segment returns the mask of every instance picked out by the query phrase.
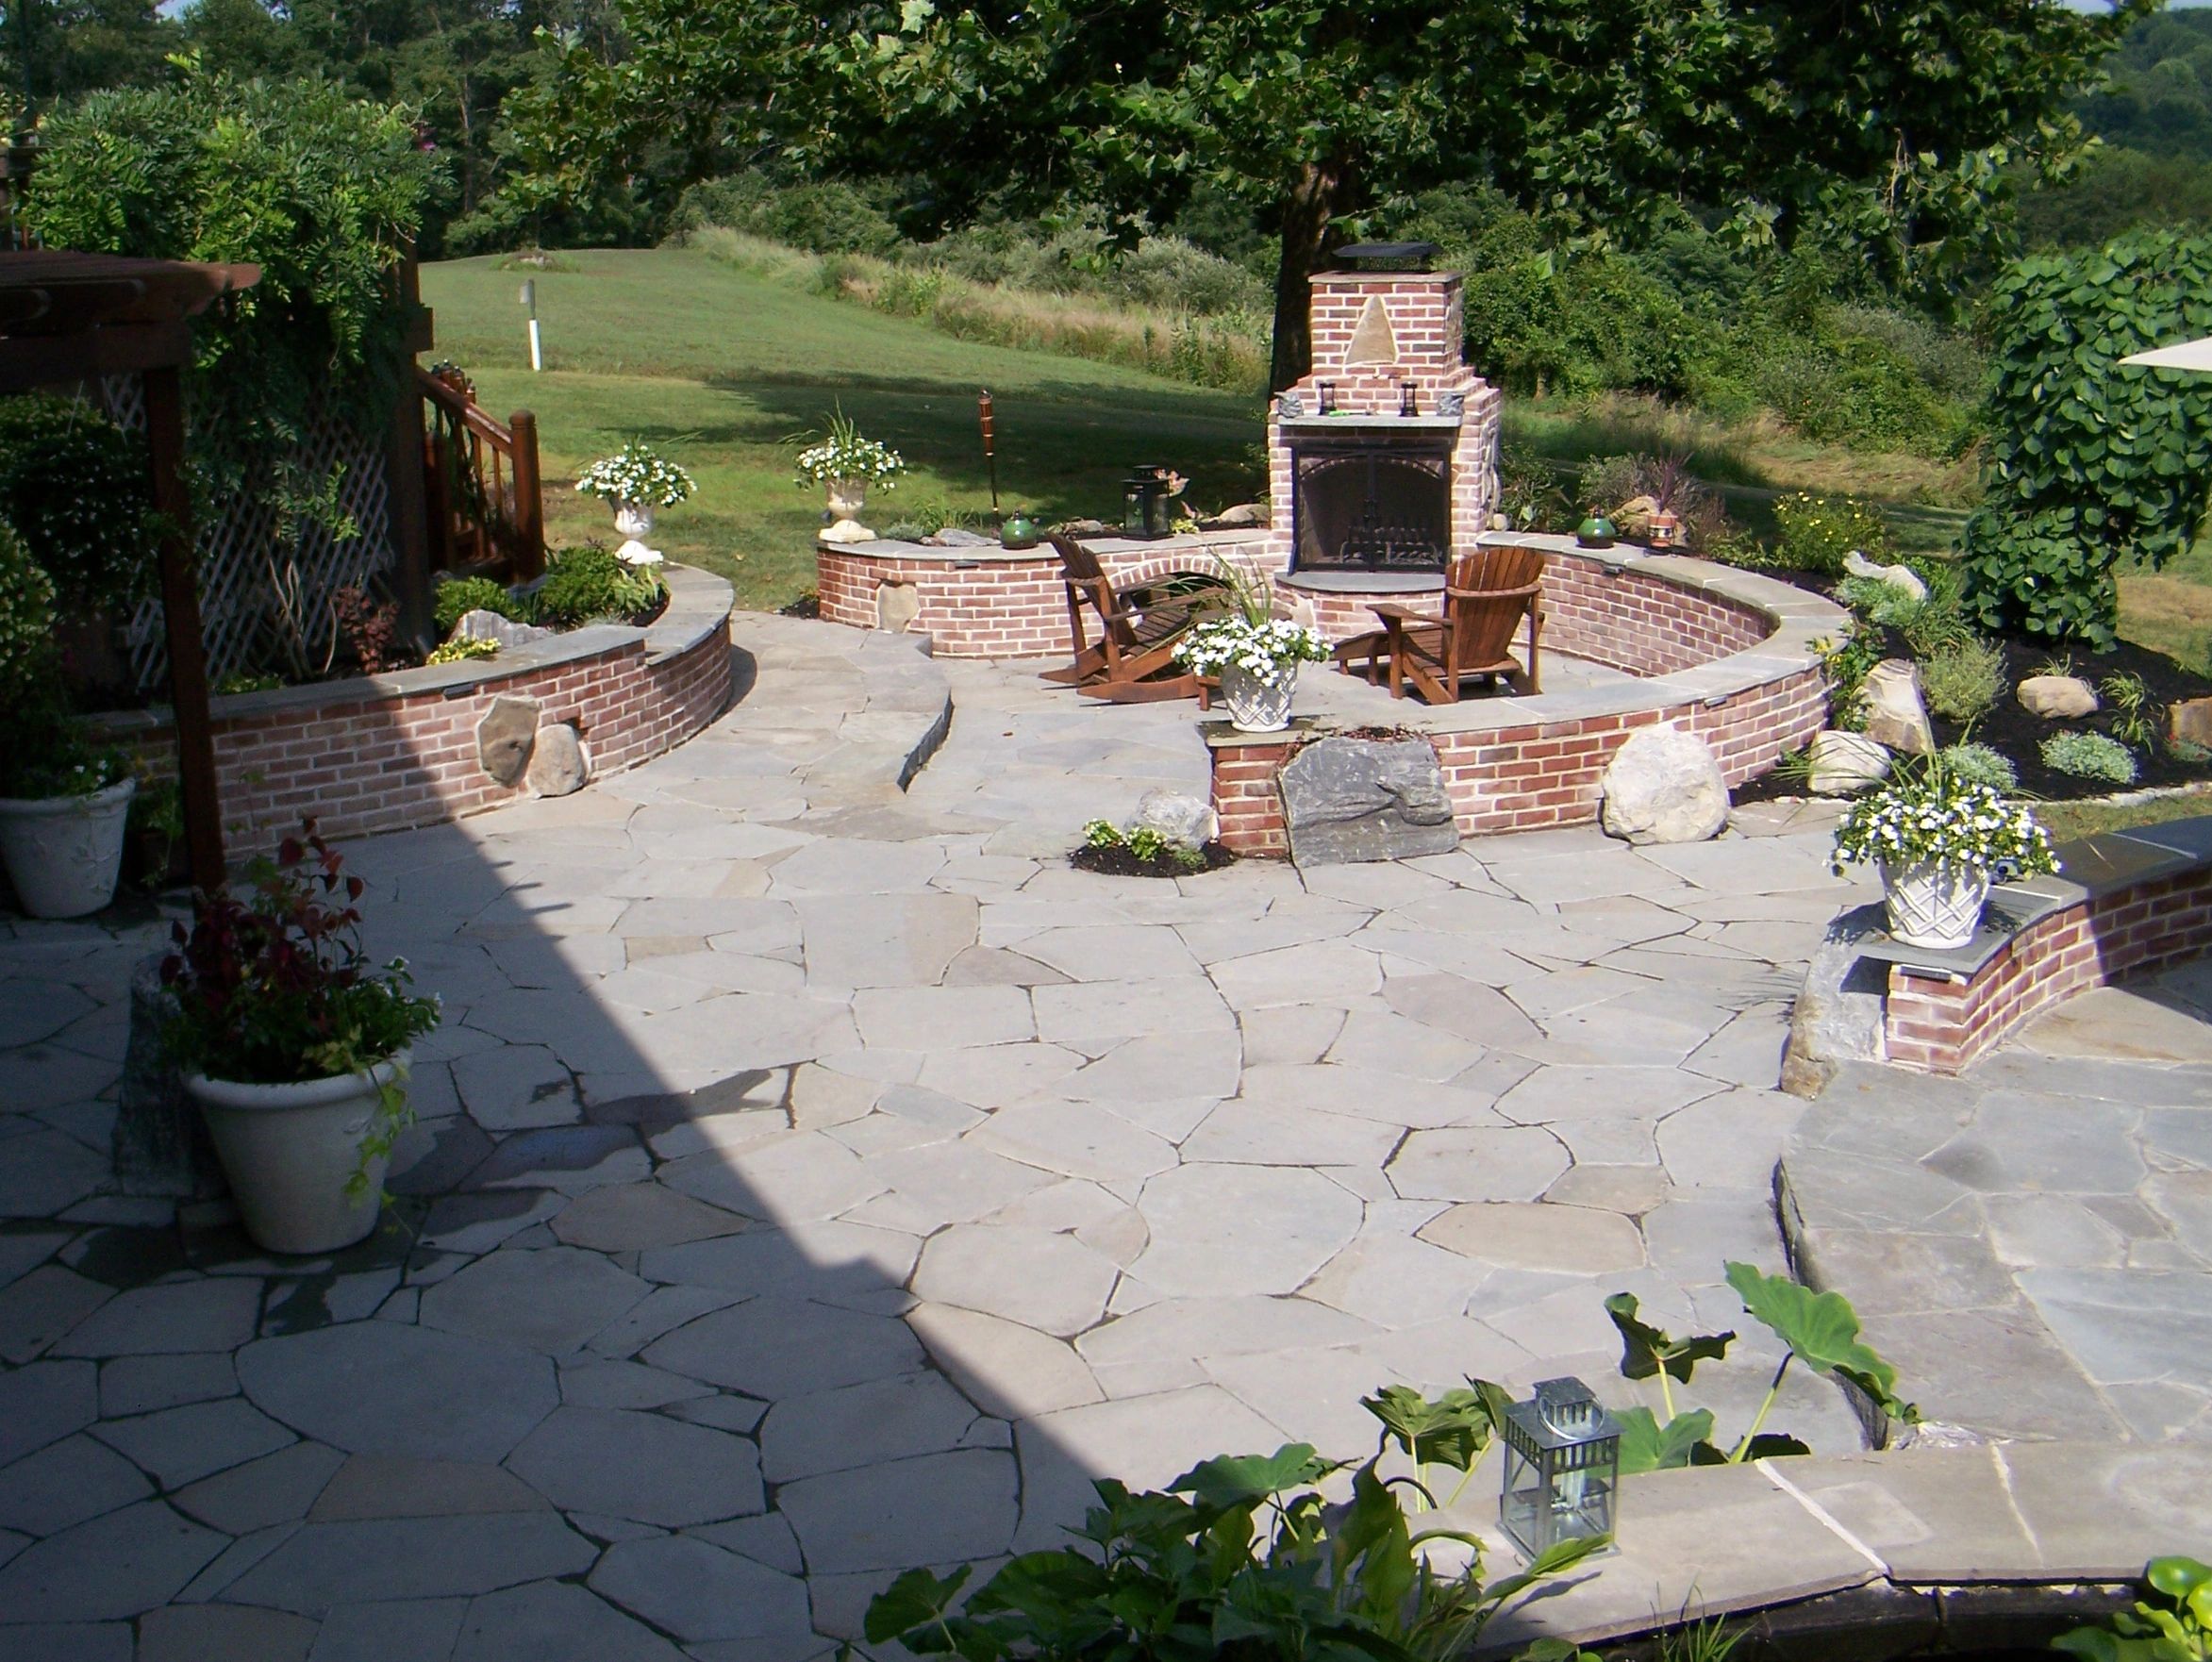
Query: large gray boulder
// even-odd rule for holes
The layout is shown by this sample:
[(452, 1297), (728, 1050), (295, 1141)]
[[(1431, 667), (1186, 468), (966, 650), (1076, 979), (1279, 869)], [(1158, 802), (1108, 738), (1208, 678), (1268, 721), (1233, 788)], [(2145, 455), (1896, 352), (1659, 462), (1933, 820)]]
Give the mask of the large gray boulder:
[(474, 609), (464, 613), (457, 619), (449, 640), (488, 640), (495, 643), (504, 650), (522, 647), (551, 638), (554, 632), (545, 628), (510, 620), (488, 609)]
[(1808, 788), (1814, 795), (1833, 797), (1855, 795), (1882, 782), (1890, 771), (1890, 754), (1886, 747), (1864, 734), (1829, 728), (1817, 735), (1810, 744)]
[(1861, 551), (1854, 550), (1846, 555), (1843, 568), (1848, 575), (1879, 581), (1896, 589), (1911, 600), (1921, 601), (1928, 598), (1928, 590), (1923, 580), (1909, 567), (1902, 563), (1881, 564), (1872, 560)]
[(1171, 841), (1194, 848), (1214, 840), (1219, 835), (1219, 815), (1212, 806), (1200, 796), (1156, 789), (1144, 794), (1130, 828), (1147, 827)]
[(1670, 723), (1638, 731), (1619, 749), (1602, 775), (1602, 825), (1606, 834), (1636, 843), (1677, 843), (1709, 839), (1725, 825), (1730, 805), (1726, 783), (1716, 757), (1705, 740)]
[(1292, 860), (1306, 866), (1397, 859), (1449, 852), (1457, 847), (1458, 836), (1436, 752), (1426, 740), (1379, 740), (1327, 738), (1305, 746), (1283, 769), (1279, 783)]
[(550, 723), (538, 730), (525, 778), (529, 789), (539, 796), (555, 797), (572, 794), (590, 780), (589, 755), (574, 725), (564, 723)]
[(494, 697), (475, 730), (482, 771), (500, 784), (513, 787), (522, 781), (533, 750), (541, 709), (537, 700), (524, 696), (504, 694)]
[(1883, 660), (1868, 674), (1863, 690), (1866, 736), (1892, 751), (1913, 755), (1930, 755), (1935, 749), (1933, 731), (1921, 690), (1918, 667), (1908, 659), (1895, 658)]

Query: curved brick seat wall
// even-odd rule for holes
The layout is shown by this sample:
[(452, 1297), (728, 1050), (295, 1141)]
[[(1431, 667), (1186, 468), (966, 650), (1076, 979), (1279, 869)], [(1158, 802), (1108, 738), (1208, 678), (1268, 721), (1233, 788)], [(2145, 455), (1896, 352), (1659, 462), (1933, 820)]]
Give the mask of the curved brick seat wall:
[[(1523, 697), (1475, 698), (1452, 706), (1429, 706), (1409, 699), (1393, 706), (1393, 721), (1428, 738), (1437, 748), (1462, 836), (1547, 828), (1594, 820), (1600, 807), (1599, 777), (1615, 751), (1638, 728), (1669, 722), (1707, 740), (1732, 786), (1763, 771), (1824, 725), (1827, 696), (1814, 643), (1846, 625), (1843, 610), (1817, 595), (1770, 578), (1680, 557), (1655, 556), (1631, 546), (1590, 552), (1561, 537), (1504, 538), (1542, 547), (1552, 557), (1545, 575), (1545, 647), (1649, 677), (1638, 685)], [(1298, 747), (1327, 733), (1321, 724), (1301, 723), (1287, 737), (1253, 739), (1220, 720), (1200, 723), (1213, 757), (1214, 798), (1226, 845), (1249, 855), (1288, 851), (1276, 775)]]
[(1907, 947), (1889, 939), (1880, 904), (1854, 908), (1830, 926), (1831, 945), (1814, 964), (1793, 1025), (1785, 1074), (1787, 1087), (1811, 1092), (1844, 1060), (1877, 1060), (1921, 1072), (1957, 1073), (2036, 1015), (2083, 991), (2137, 972), (2156, 971), (2212, 948), (2212, 816), (2102, 835), (2060, 845), (2058, 875), (1994, 888), (1983, 929), (1969, 946), (1941, 953)]
[[(574, 723), (590, 750), (594, 776), (620, 771), (659, 755), (700, 730), (726, 707), (732, 688), (728, 618), (734, 597), (728, 583), (704, 573), (670, 566), (670, 607), (649, 628), (598, 624), (482, 660), (213, 699), (214, 741), (224, 823), (235, 853), (265, 846), (311, 811), (327, 836), (347, 837), (441, 823), (528, 793), (492, 779), (480, 765), (475, 729), (496, 696), (536, 700), (541, 724)], [(131, 749), (151, 775), (174, 776), (174, 739), (165, 711), (117, 712), (95, 720), (109, 740)]]

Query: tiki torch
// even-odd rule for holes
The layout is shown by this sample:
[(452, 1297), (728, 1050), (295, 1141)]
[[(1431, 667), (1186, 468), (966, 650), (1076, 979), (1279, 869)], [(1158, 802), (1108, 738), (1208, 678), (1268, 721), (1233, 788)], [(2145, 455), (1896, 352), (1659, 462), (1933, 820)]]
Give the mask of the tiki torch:
[(999, 499), (995, 470), (995, 420), (991, 393), (986, 389), (980, 391), (978, 399), (979, 420), (983, 450), (989, 472), (993, 513), (998, 510)]

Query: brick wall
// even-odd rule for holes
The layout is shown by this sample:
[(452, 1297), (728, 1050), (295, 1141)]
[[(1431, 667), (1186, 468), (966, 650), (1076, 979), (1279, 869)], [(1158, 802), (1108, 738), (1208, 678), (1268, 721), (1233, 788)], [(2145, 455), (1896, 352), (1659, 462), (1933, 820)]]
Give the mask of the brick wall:
[[(334, 683), (328, 701), (265, 709), (265, 694), (216, 699), (213, 723), (219, 790), (226, 839), (236, 854), (264, 848), (311, 812), (326, 836), (351, 837), (441, 823), (528, 794), (494, 781), (480, 767), (474, 728), (499, 694), (538, 700), (541, 724), (576, 724), (590, 754), (594, 775), (621, 771), (663, 753), (709, 723), (729, 703), (732, 671), (725, 587), (720, 621), (665, 656), (651, 652), (643, 630), (593, 654), (503, 673), (488, 659), (467, 678), (422, 690), (403, 690), (415, 672)], [(111, 737), (134, 753), (149, 775), (174, 778), (175, 745), (167, 720), (134, 714), (108, 719)]]
[(1957, 981), (1893, 966), (1885, 1008), (1885, 1039), (1889, 1062), (1919, 1071), (1955, 1074), (2033, 1016), (2065, 999), (2134, 972), (2155, 970), (2203, 953), (2212, 941), (2212, 868), (2202, 868), (2116, 889), (2050, 913), (2027, 925), (1969, 979)]

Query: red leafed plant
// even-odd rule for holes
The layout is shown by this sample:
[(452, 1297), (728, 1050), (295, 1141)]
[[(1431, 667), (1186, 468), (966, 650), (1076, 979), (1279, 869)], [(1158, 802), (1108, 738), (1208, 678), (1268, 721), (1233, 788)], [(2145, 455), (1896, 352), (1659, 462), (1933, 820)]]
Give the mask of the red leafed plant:
[(262, 856), (247, 868), (244, 894), (226, 887), (196, 897), (191, 927), (173, 926), (176, 950), (163, 961), (161, 976), (175, 997), (177, 1012), (165, 1033), (172, 1053), (182, 1066), (216, 1078), (259, 1084), (292, 1083), (359, 1072), (393, 1057), (438, 1023), (437, 1000), (414, 995), (404, 960), (377, 968), (367, 963), (358, 939), (363, 880), (342, 871), (342, 857), (322, 839), (308, 817), (298, 837), (285, 839), (274, 861)]

